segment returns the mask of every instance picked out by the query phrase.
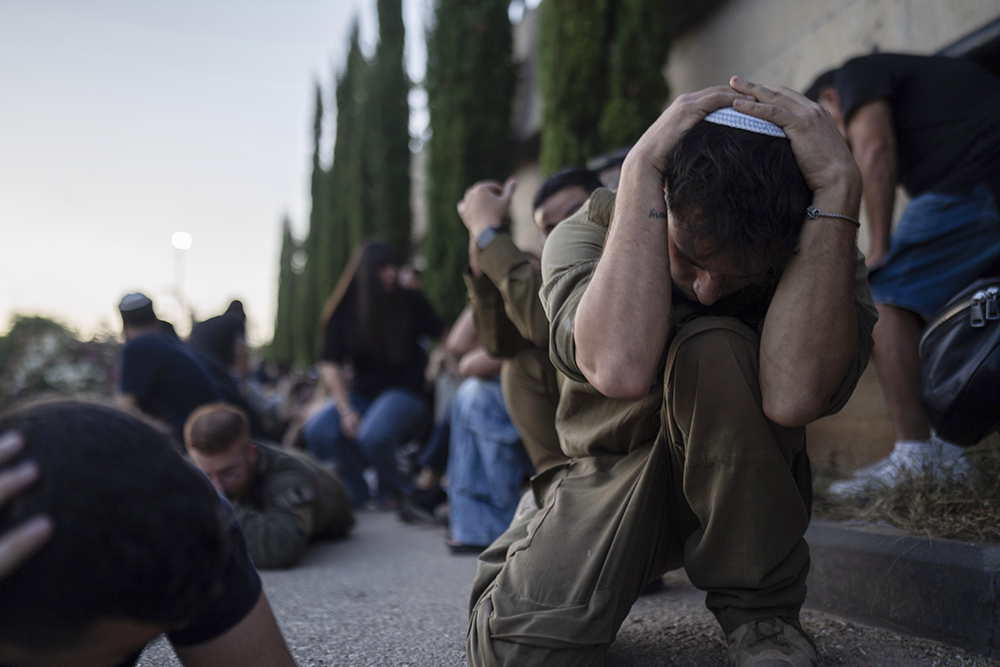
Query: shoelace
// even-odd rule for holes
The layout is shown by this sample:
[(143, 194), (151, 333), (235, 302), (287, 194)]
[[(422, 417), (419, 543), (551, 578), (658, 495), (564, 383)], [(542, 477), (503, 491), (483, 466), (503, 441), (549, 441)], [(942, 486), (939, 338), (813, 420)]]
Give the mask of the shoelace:
[[(747, 643), (747, 648), (751, 648), (767, 640), (773, 640), (781, 646), (789, 647), (792, 645), (784, 634), (780, 625), (770, 621), (765, 620), (755, 621), (753, 628), (753, 640)], [(766, 626), (771, 629), (766, 631), (762, 631), (762, 626)]]

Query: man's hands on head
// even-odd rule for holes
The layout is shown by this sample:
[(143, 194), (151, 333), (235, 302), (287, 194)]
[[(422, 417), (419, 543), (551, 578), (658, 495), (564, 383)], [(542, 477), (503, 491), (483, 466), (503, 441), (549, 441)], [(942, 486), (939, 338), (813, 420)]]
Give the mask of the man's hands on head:
[(574, 320), (575, 361), (581, 372), (596, 389), (608, 397), (629, 400), (640, 398), (647, 393), (655, 375), (668, 330), (671, 302), (671, 284), (663, 178), (667, 156), (681, 136), (715, 110), (730, 105), (743, 95), (727, 86), (716, 87), (680, 96), (658, 117), (629, 152), (624, 161), (611, 225), (601, 258), (581, 299)]
[[(848, 145), (837, 128), (830, 114), (817, 103), (788, 88), (774, 88), (745, 81), (733, 76), (731, 83), (733, 89), (747, 96), (734, 99), (733, 106), (739, 111), (772, 122), (782, 127), (788, 137), (799, 167), (807, 184), (817, 198), (825, 198), (828, 192), (860, 202), (862, 186), (860, 172)], [(856, 212), (830, 211), (856, 217)]]
[(745, 95), (728, 86), (716, 86), (696, 92), (680, 95), (670, 105), (644, 133), (626, 156), (626, 164), (631, 157), (633, 162), (640, 160), (662, 177), (667, 155), (682, 135), (702, 120), (710, 113), (724, 107), (732, 106), (734, 101), (741, 98), (752, 99), (749, 95)]
[(474, 239), (487, 228), (500, 226), (509, 209), (516, 181), (510, 178), (503, 185), (495, 181), (480, 181), (468, 188), (462, 200), (458, 203), (457, 208), (460, 217)]
[[(785, 268), (767, 314), (761, 336), (760, 381), (764, 411), (771, 420), (788, 427), (804, 426), (826, 412), (832, 399), (856, 361), (858, 346), (858, 320), (854, 302), (853, 285), (856, 254), (856, 228), (852, 222), (833, 218), (805, 219), (799, 237), (798, 249)], [(753, 96), (756, 102), (741, 98), (733, 102), (737, 110), (782, 126), (788, 138), (799, 168), (813, 193), (813, 205), (822, 211), (857, 218), (862, 190), (861, 175), (847, 144), (827, 111), (794, 91), (758, 85), (733, 77), (731, 84), (736, 90)]]
[[(22, 564), (50, 539), (53, 528), (51, 519), (43, 514), (25, 522), (19, 526), (0, 536), (0, 580)], [(39, 473), (36, 465), (31, 462), (25, 462), (8, 469), (2, 469), (3, 465), (15, 456), (23, 447), (23, 441), (17, 433), (8, 432), (0, 436), (0, 507), (36, 481)]]

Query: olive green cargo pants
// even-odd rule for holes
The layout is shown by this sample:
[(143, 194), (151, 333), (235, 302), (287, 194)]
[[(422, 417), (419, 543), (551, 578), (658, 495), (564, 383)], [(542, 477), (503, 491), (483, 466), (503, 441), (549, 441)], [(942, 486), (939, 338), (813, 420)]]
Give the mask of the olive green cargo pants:
[(501, 370), (501, 385), (505, 404), (512, 422), (520, 435), (525, 449), (536, 471), (540, 473), (555, 465), (566, 461), (567, 457), (561, 452), (555, 423), (559, 397), (560, 376), (549, 359), (547, 351), (536, 348), (519, 351), (514, 357), (505, 360)]
[(660, 433), (656, 441), (619, 455), (576, 459), (540, 474), (533, 482), (547, 490), (542, 508), (523, 514), (481, 556), (472, 594), (467, 649), (470, 666), (600, 665), (623, 620), (644, 586), (667, 571), (683, 564), (693, 584), (707, 592), (706, 603), (727, 633), (749, 620), (776, 616), (797, 617), (804, 598), (809, 558), (803, 535), (808, 524), (811, 489), (803, 430), (779, 427), (763, 415), (759, 384), (759, 336), (732, 318), (700, 318), (683, 327), (671, 343), (664, 378), (665, 386)]

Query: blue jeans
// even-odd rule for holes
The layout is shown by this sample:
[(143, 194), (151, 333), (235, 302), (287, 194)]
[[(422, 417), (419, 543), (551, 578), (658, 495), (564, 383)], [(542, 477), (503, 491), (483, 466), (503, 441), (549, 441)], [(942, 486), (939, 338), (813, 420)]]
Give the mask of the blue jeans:
[(531, 474), (532, 468), (504, 405), (499, 381), (468, 378), (461, 385), (453, 401), (448, 469), (451, 537), (457, 543), (487, 546), (506, 530), (513, 516), (519, 500), (521, 483), (525, 476)]
[(302, 436), (308, 450), (321, 460), (333, 462), (338, 467), (342, 480), (355, 507), (363, 505), (370, 495), (363, 473), (366, 468), (374, 467), (378, 474), (380, 499), (387, 498), (392, 491), (407, 494), (414, 492), (412, 483), (401, 474), (396, 464), (396, 450), (422, 427), (428, 413), (428, 406), (421, 396), (408, 390), (391, 387), (369, 401), (351, 392), (350, 401), (362, 416), (356, 439), (349, 439), (341, 431), (339, 413), (335, 404), (331, 404), (307, 422), (302, 431)]
[(884, 303), (914, 311), (928, 320), (949, 300), (972, 282), (996, 270), (1000, 263), (1000, 213), (986, 185), (980, 185), (966, 195), (929, 192), (918, 195), (908, 205), (892, 235), (889, 254), (885, 263), (869, 275), (869, 282), (872, 296), (876, 304)]

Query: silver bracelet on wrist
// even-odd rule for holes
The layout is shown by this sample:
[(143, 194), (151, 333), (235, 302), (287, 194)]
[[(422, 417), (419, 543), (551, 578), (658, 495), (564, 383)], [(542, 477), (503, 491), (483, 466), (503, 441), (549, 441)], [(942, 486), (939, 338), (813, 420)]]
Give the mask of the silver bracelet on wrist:
[(849, 221), (859, 228), (861, 225), (860, 221), (854, 218), (844, 215), (824, 212), (813, 206), (807, 206), (806, 213), (807, 217), (811, 219), (816, 219), (821, 217), (836, 218), (843, 219)]

